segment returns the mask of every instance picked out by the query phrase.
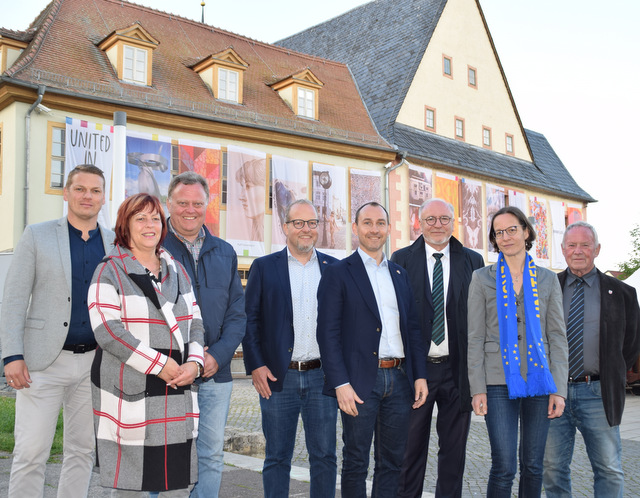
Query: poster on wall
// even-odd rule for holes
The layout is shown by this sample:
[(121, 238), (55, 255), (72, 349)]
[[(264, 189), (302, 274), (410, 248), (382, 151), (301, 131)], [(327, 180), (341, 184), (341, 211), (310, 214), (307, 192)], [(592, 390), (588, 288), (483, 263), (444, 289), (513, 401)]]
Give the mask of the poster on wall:
[(552, 269), (564, 269), (566, 265), (562, 251), (561, 245), (565, 230), (565, 219), (564, 215), (565, 207), (564, 203), (560, 201), (550, 201), (549, 203), (551, 215), (552, 233), (552, 237), (551, 241), (552, 251), (551, 265)]
[(483, 235), (482, 210), (482, 183), (466, 179), (461, 179), (462, 203), (462, 218), (463, 242), (466, 247), (482, 253), (484, 244)]
[(567, 206), (567, 226), (578, 221), (583, 221), (582, 209), (581, 205), (573, 204), (568, 203)]
[(433, 198), (433, 179), (431, 170), (419, 166), (409, 165), (409, 209), (410, 221), (410, 240), (415, 241), (422, 233), (420, 225), (420, 206), (427, 200)]
[(358, 240), (356, 235), (354, 235), (350, 229), (351, 224), (349, 222), (355, 220), (355, 214), (358, 208), (368, 202), (376, 202), (381, 203), (381, 173), (377, 171), (364, 170), (352, 168), (349, 170), (350, 178), (350, 216), (348, 220), (345, 220), (345, 230), (347, 233), (351, 232), (351, 249), (354, 250), (358, 247)]
[(228, 146), (227, 187), (227, 208), (226, 239), (234, 248), (239, 256), (261, 256), (265, 254), (264, 233), (266, 203), (267, 199), (266, 190), (267, 173), (266, 168), (266, 153), (234, 146)]
[(487, 220), (487, 225), (485, 233), (487, 234), (487, 240), (488, 262), (496, 262), (498, 257), (498, 252), (495, 251), (493, 245), (489, 240), (488, 234), (489, 234), (491, 226), (491, 222), (494, 214), (505, 206), (505, 190), (503, 187), (487, 184), (486, 187), (486, 198)]
[(220, 197), (221, 187), (220, 182), (221, 154), (220, 145), (194, 141), (185, 139), (180, 139), (178, 148), (179, 162), (179, 173), (190, 171), (197, 173), (206, 179), (208, 184), (210, 193), (205, 218), (205, 224), (210, 232), (215, 236), (219, 236), (220, 230), (220, 205), (221, 201)]
[(435, 184), (435, 195), (434, 197), (443, 199), (453, 205), (454, 209), (454, 221), (453, 235), (460, 239), (459, 227), (458, 220), (460, 219), (459, 200), (459, 178), (456, 176), (443, 173), (436, 173)]
[(125, 198), (138, 193), (148, 193), (158, 198), (164, 208), (166, 216), (166, 201), (171, 174), (170, 168), (171, 160), (171, 138), (160, 136), (156, 134), (141, 133), (128, 131), (126, 141)]
[(347, 229), (350, 225), (348, 219), (350, 213), (347, 206), (346, 171), (344, 167), (332, 166), (313, 162), (312, 171), (312, 201), (318, 212), (320, 223), (318, 228), (319, 235), (316, 247), (326, 253), (340, 259), (346, 257), (346, 243)]
[[(105, 194), (106, 200), (98, 216), (98, 222), (106, 227), (112, 227), (109, 210), (113, 157), (113, 126), (100, 124), (67, 117), (65, 133), (65, 167), (63, 185), (65, 184), (69, 172), (78, 165), (91, 164), (101, 169), (105, 177)], [(67, 204), (65, 201), (62, 214), (67, 215)]]
[(519, 208), (526, 216), (528, 211), (526, 201), (526, 195), (522, 192), (513, 190), (509, 190), (509, 205)]
[(531, 216), (534, 220), (533, 226), (536, 232), (536, 240), (534, 244), (534, 255), (536, 262), (539, 266), (548, 267), (550, 262), (549, 251), (548, 222), (548, 215), (547, 211), (546, 200), (538, 197), (530, 197), (529, 204)]
[(289, 204), (296, 200), (309, 198), (309, 165), (307, 161), (298, 160), (274, 155), (271, 162), (272, 168), (272, 195), (273, 199), (272, 216), (272, 224), (271, 253), (283, 249), (286, 245), (286, 238), (283, 229), (283, 225), (286, 220), (286, 209)]

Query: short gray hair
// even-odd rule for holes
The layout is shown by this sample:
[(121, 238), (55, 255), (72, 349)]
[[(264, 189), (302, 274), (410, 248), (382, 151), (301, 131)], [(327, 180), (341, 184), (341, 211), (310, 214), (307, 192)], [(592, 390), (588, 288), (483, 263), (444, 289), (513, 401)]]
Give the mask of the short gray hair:
[(298, 199), (288, 204), (285, 210), (285, 223), (291, 221), (289, 218), (290, 212), (293, 207), (297, 205), (307, 205), (313, 208), (316, 218), (318, 217), (317, 211), (315, 207), (312, 202), (306, 199)]
[(450, 203), (443, 199), (439, 198), (431, 198), (423, 202), (419, 209), (419, 216), (421, 217), (424, 210), (432, 203), (437, 201), (443, 203), (447, 208), (451, 214), (452, 219), (455, 215), (454, 206)]
[(596, 247), (600, 245), (597, 233), (594, 227), (590, 224), (585, 221), (580, 220), (575, 222), (571, 224), (566, 228), (563, 236), (562, 245), (563, 249), (565, 246), (565, 240), (568, 232), (573, 229), (581, 227), (585, 228), (591, 231), (594, 242)]
[(170, 182), (168, 189), (168, 198), (172, 198), (172, 194), (176, 187), (180, 184), (188, 185), (199, 184), (203, 187), (206, 195), (206, 201), (208, 204), (210, 195), (208, 182), (205, 178), (198, 174), (192, 171), (187, 171), (173, 177)]

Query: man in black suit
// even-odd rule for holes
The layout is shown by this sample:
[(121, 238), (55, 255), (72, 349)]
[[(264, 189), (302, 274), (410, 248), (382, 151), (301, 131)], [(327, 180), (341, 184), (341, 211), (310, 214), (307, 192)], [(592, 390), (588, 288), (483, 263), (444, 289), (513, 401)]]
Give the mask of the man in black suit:
[(471, 400), (467, 375), (467, 294), (473, 271), (484, 266), (483, 256), (466, 248), (452, 235), (454, 227), (454, 207), (442, 199), (433, 198), (424, 202), (420, 209), (420, 224), (423, 235), (410, 246), (395, 252), (390, 259), (407, 270), (414, 295), (421, 314), (421, 329), (427, 352), (427, 374), (429, 381), (429, 394), (424, 405), (411, 413), (408, 441), (403, 462), (398, 497), (418, 497), (422, 495), (433, 409), (437, 403), (437, 428), (439, 443), (436, 497), (461, 497), (467, 440), (471, 416)]
[(594, 226), (580, 220), (566, 228), (561, 248), (569, 268), (558, 275), (563, 290), (565, 317), (569, 350), (569, 374), (567, 396), (564, 415), (551, 421), (546, 445), (543, 477), (546, 494), (549, 498), (571, 496), (571, 476), (570, 469), (577, 427), (581, 432), (594, 473), (594, 497), (599, 498), (622, 497), (624, 480), (621, 459), (622, 450), (619, 429), (625, 402), (625, 374), (638, 357), (640, 346), (640, 312), (635, 289), (616, 279), (603, 274), (595, 266), (594, 261), (601, 249)]

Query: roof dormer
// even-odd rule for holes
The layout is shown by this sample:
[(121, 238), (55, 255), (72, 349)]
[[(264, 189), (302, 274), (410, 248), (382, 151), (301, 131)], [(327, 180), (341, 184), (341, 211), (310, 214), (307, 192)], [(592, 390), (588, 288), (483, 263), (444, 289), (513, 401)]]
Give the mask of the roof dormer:
[(13, 65), (22, 52), (28, 45), (26, 42), (16, 40), (0, 35), (0, 74), (4, 73), (8, 69)]
[(319, 91), (324, 85), (308, 68), (300, 72), (270, 85), (292, 109), (295, 114), (299, 116), (317, 120), (318, 114)]
[(194, 71), (200, 76), (203, 81), (211, 90), (215, 98), (221, 100), (241, 104), (243, 103), (243, 77), (244, 73), (248, 67), (248, 63), (241, 58), (233, 48), (229, 48), (221, 52), (211, 55), (191, 66)]
[(160, 44), (140, 24), (136, 23), (126, 28), (115, 31), (99, 43), (98, 47), (106, 53), (120, 80), (130, 83), (148, 86), (152, 86), (152, 62), (153, 50)]

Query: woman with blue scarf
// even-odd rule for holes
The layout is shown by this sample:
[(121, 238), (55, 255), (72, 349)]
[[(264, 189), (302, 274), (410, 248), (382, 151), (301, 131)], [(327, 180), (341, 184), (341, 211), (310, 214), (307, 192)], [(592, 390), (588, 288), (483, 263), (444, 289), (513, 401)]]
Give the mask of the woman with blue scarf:
[[(534, 229), (520, 209), (509, 205), (493, 215), (489, 238), (499, 255), (497, 263), (478, 270), (473, 275), (468, 296), (468, 368), (473, 408), (476, 415), (484, 415), (490, 442), (492, 462), (486, 497), (510, 497), (519, 457), (520, 461), (519, 496), (528, 498), (541, 496), (544, 451), (550, 419), (563, 415), (568, 373), (568, 351), (561, 289), (555, 273), (535, 265), (528, 252), (536, 237)], [(518, 453), (518, 426), (520, 426), (520, 449)]]

